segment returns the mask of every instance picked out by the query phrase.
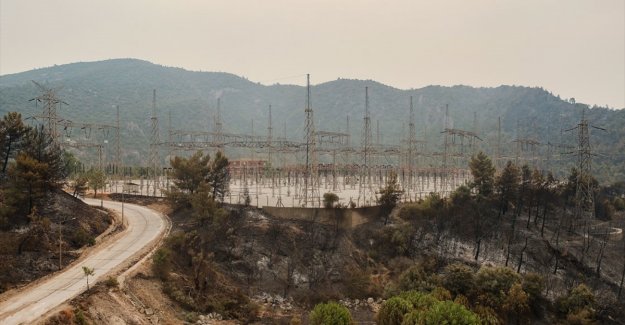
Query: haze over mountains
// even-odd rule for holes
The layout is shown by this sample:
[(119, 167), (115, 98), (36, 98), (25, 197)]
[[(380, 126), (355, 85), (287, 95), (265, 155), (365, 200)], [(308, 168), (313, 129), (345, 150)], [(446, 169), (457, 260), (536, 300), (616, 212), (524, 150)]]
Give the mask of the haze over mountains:
[[(145, 163), (150, 135), (152, 103), (152, 88), (157, 90), (157, 111), (160, 123), (161, 139), (166, 139), (169, 111), (173, 129), (212, 130), (217, 103), (217, 98), (221, 98), (221, 113), (225, 132), (267, 135), (268, 105), (272, 106), (274, 137), (283, 137), (284, 127), (289, 140), (303, 139), (304, 120), (305, 88), (300, 86), (276, 84), (267, 86), (227, 73), (195, 72), (177, 68), (166, 67), (135, 59), (116, 59), (96, 62), (66, 64), (9, 75), (0, 76), (0, 114), (15, 110), (26, 116), (37, 114), (41, 108), (28, 100), (40, 94), (31, 79), (53, 88), (62, 86), (58, 94), (70, 106), (62, 106), (58, 115), (76, 121), (115, 124), (115, 105), (119, 105), (122, 112), (122, 134), (125, 160), (129, 163)], [(480, 145), (484, 151), (493, 154), (496, 142), (498, 117), (501, 117), (503, 155), (513, 156), (512, 141), (516, 136), (533, 138), (542, 143), (564, 143), (575, 145), (576, 132), (561, 132), (575, 126), (581, 118), (584, 105), (575, 104), (543, 89), (514, 86), (502, 86), (495, 88), (452, 87), (430, 86), (418, 89), (402, 90), (373, 81), (339, 79), (316, 85), (311, 88), (316, 130), (346, 132), (346, 116), (350, 117), (350, 130), (353, 146), (360, 143), (365, 97), (365, 86), (369, 86), (369, 96), (374, 140), (378, 122), (380, 131), (380, 143), (399, 144), (401, 138), (406, 138), (410, 96), (413, 97), (418, 138), (427, 137), (430, 149), (438, 147), (442, 141), (440, 131), (444, 128), (445, 104), (449, 107), (450, 127), (474, 130), (474, 113), (477, 118), (476, 131), (484, 141)], [(606, 128), (608, 132), (591, 131), (593, 149), (604, 155), (596, 158), (594, 169), (600, 173), (602, 181), (625, 180), (625, 111), (592, 106), (585, 113), (591, 123)], [(314, 85), (314, 70), (310, 78)], [(571, 167), (575, 157), (571, 155)]]

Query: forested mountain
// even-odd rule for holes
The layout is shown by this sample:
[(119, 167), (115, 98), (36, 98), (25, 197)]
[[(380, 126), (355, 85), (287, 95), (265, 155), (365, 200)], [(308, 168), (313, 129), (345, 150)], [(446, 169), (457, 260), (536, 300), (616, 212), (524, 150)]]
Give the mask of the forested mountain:
[[(166, 67), (135, 59), (118, 59), (89, 63), (76, 63), (45, 68), (0, 77), (0, 116), (9, 111), (17, 111), (27, 116), (36, 114), (41, 109), (28, 100), (41, 94), (31, 79), (52, 88), (62, 87), (57, 93), (68, 104), (60, 108), (58, 115), (76, 121), (115, 124), (115, 105), (120, 105), (125, 162), (145, 163), (150, 134), (152, 103), (152, 88), (157, 90), (156, 104), (162, 139), (166, 139), (169, 111), (173, 129), (203, 130), (212, 129), (217, 103), (217, 98), (221, 98), (221, 108), (224, 131), (251, 133), (258, 135), (267, 135), (268, 105), (272, 105), (274, 136), (282, 136), (284, 127), (288, 138), (295, 140), (303, 138), (304, 121), (305, 87), (276, 84), (267, 86), (227, 73), (195, 72), (177, 68)], [(379, 122), (381, 143), (398, 144), (408, 130), (409, 98), (413, 95), (418, 138), (427, 137), (431, 151), (440, 150), (445, 116), (445, 105), (449, 106), (449, 126), (472, 131), (475, 126), (482, 140), (480, 147), (491, 155), (496, 152), (498, 116), (501, 118), (503, 156), (514, 156), (512, 140), (517, 137), (532, 138), (542, 143), (576, 143), (576, 131), (561, 132), (575, 126), (581, 118), (584, 105), (576, 104), (570, 99), (564, 99), (541, 88), (510, 86), (487, 88), (430, 86), (418, 89), (402, 90), (371, 81), (340, 79), (312, 86), (311, 92), (317, 130), (334, 131), (346, 131), (346, 117), (350, 116), (350, 129), (353, 144), (358, 144), (362, 130), (365, 96), (364, 87), (368, 86), (374, 140)], [(593, 168), (599, 173), (602, 181), (625, 180), (625, 111), (592, 106), (585, 113), (591, 124), (605, 128), (607, 132), (591, 129), (591, 142), (598, 155)], [(75, 130), (65, 136), (76, 137), (81, 130)], [(574, 155), (567, 155), (571, 167), (574, 162)]]

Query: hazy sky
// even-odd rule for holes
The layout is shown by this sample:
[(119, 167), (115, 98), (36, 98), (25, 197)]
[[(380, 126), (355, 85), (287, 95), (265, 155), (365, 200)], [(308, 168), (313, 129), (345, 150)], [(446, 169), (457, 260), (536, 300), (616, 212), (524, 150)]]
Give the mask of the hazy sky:
[(373, 79), (399, 88), (417, 88), (432, 84), (449, 85), (496, 86), (501, 84), (541, 86), (565, 98), (574, 97), (580, 102), (625, 108), (625, 0), (431, 0), (427, 1), (317, 0), (300, 1), (296, 0), (215, 1), (207, 0), (0, 0), (0, 75), (71, 62), (131, 57), (192, 70), (231, 72), (265, 84), (280, 83), (303, 84), (305, 73), (310, 73), (313, 84), (343, 78)]

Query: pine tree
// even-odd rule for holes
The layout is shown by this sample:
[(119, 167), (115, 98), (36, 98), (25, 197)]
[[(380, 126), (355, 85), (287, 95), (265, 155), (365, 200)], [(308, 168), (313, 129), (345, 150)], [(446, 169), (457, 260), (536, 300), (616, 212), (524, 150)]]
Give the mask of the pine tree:
[(479, 152), (478, 154), (472, 157), (469, 166), (473, 179), (469, 186), (480, 196), (487, 197), (493, 193), (494, 185), (494, 179), (495, 169), (490, 158), (482, 152)]

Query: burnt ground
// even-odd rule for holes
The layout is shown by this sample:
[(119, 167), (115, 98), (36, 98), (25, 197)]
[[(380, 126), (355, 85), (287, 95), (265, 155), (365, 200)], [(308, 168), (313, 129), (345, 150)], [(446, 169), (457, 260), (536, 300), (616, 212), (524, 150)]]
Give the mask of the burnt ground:
[[(205, 296), (215, 304), (215, 299), (223, 299), (231, 304), (242, 294), (248, 298), (256, 317), (241, 321), (217, 321), (211, 320), (211, 324), (288, 324), (296, 318), (307, 324), (307, 314), (315, 303), (328, 300), (347, 301), (356, 324), (373, 324), (380, 299), (386, 297), (388, 289), (404, 270), (418, 262), (435, 272), (441, 272), (446, 264), (458, 261), (477, 269), (482, 265), (504, 265), (506, 237), (495, 235), (485, 238), (479, 260), (475, 263), (473, 244), (469, 235), (443, 231), (438, 237), (425, 225), (410, 241), (410, 249), (403, 254), (391, 253), (381, 234), (386, 228), (389, 232), (407, 226), (397, 217), (388, 227), (378, 223), (365, 224), (349, 231), (305, 221), (292, 221), (275, 218), (256, 209), (228, 206), (230, 224), (219, 233), (218, 240), (211, 245), (210, 276), (214, 286), (209, 287)], [(113, 316), (116, 324), (195, 323), (217, 311), (213, 304), (202, 311), (193, 311), (174, 297), (171, 288), (179, 288), (185, 297), (194, 292), (193, 268), (188, 259), (189, 248), (176, 251), (168, 284), (153, 274), (151, 259), (146, 260), (134, 275), (128, 277), (123, 288), (107, 287), (104, 282), (91, 292), (82, 295), (66, 307), (65, 313), (75, 316), (78, 312), (95, 324), (110, 324)], [(618, 280), (623, 264), (623, 238), (611, 241), (606, 246), (600, 278), (595, 271), (596, 259), (589, 257), (582, 264), (578, 258), (575, 236), (562, 236), (562, 246), (556, 248), (553, 244), (554, 228), (547, 228), (543, 236), (530, 225), (528, 229), (522, 228), (512, 250), (509, 266), (516, 270), (520, 259), (524, 237), (528, 236), (528, 245), (524, 252), (520, 272), (538, 272), (548, 281), (545, 296), (552, 301), (577, 283), (587, 283), (593, 288), (600, 303), (597, 313), (602, 323), (621, 324), (625, 317), (615, 298)], [(197, 222), (190, 218), (187, 210), (169, 213), (173, 226), (169, 239), (176, 242), (198, 228)], [(538, 324), (549, 324), (557, 321), (553, 305), (544, 305), (544, 317), (532, 321)], [(232, 310), (218, 310), (221, 316), (232, 319), (242, 309), (235, 305)], [(599, 247), (595, 239), (587, 256), (595, 256)], [(615, 227), (621, 225), (624, 219), (621, 213), (613, 223)], [(136, 203), (149, 203), (154, 199), (134, 198)], [(559, 258), (559, 270), (553, 275), (556, 254)], [(62, 315), (58, 314), (49, 323), (57, 323)], [(374, 303), (363, 302), (373, 297)]]
[(95, 238), (106, 230), (111, 225), (112, 220), (108, 212), (91, 207), (80, 200), (62, 191), (57, 191), (50, 194), (52, 203), (49, 207), (37, 211), (37, 218), (24, 227), (10, 231), (0, 231), (0, 293), (12, 289), (20, 287), (46, 275), (59, 270), (59, 228), (61, 231), (62, 262), (65, 267), (79, 257), (82, 248), (95, 244)]

